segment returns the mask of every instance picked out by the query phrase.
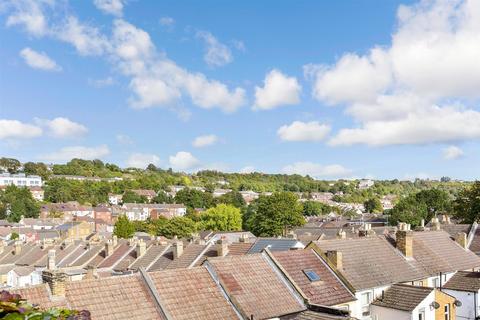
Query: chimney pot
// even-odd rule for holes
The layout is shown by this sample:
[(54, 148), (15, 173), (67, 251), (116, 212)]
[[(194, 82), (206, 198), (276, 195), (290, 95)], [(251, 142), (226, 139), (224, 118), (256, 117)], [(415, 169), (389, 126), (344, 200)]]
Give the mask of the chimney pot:
[(136, 258), (138, 258), (142, 256), (146, 253), (146, 242), (141, 239), (137, 242), (136, 249)]

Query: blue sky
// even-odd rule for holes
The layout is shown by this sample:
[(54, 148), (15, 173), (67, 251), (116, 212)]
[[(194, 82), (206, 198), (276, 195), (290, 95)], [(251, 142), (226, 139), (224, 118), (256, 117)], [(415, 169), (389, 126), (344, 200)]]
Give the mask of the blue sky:
[(109, 0), (75, 1), (57, 0), (0, 1), (0, 154), (26, 161), (66, 162), (72, 157), (97, 158), (124, 166), (144, 166), (152, 162), (161, 167), (189, 171), (207, 168), (228, 171), (258, 171), (309, 174), (321, 179), (360, 177), (389, 178), (440, 177), (444, 175), (462, 179), (478, 179), (480, 120), (478, 109), (480, 77), (480, 23), (480, 6), (474, 1), (426, 0), (422, 1), (171, 1)]

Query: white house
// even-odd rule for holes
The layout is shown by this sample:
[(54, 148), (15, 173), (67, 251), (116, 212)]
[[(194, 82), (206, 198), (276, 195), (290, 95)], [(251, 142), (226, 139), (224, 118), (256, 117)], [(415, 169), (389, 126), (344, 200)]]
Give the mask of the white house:
[(119, 194), (115, 194), (109, 193), (108, 196), (108, 200), (111, 205), (120, 205), (118, 204), (122, 201), (123, 195)]
[(461, 305), (458, 306), (456, 311), (457, 319), (474, 320), (480, 315), (480, 272), (465, 272), (459, 271), (443, 286), (443, 291), (456, 298), (456, 300), (460, 301)]
[(35, 270), (35, 268), (30, 266), (19, 266), (15, 267), (7, 273), (7, 286), (12, 287), (22, 287), (36, 285), (42, 283), (42, 279), (40, 271)]
[(445, 320), (453, 319), (455, 315), (455, 298), (452, 297), (434, 288), (401, 284), (395, 284), (381, 294), (382, 295), (372, 302), (370, 306), (371, 320), (409, 320), (413, 319), (424, 320), (435, 320), (437, 317)]
[(370, 179), (363, 179), (359, 181), (358, 186), (359, 189), (367, 189), (373, 186), (374, 185), (374, 181)]
[(28, 176), (22, 173), (18, 174), (3, 173), (1, 174), (0, 175), (0, 186), (3, 186), (14, 185), (18, 187), (38, 187), (42, 186), (42, 178), (39, 176), (34, 175), (30, 175)]

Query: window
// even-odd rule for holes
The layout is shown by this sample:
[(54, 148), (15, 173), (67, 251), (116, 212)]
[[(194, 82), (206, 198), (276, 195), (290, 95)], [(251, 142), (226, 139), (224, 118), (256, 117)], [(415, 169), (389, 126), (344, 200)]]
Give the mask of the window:
[(444, 311), (445, 318), (443, 319), (447, 320), (450, 320), (450, 304), (446, 304), (444, 308), (445, 313)]
[(304, 273), (311, 282), (318, 281), (322, 279), (320, 277), (315, 271), (307, 269), (302, 271), (304, 272)]
[(362, 314), (364, 316), (368, 316), (370, 313), (369, 306), (372, 301), (372, 292), (366, 292), (361, 295)]
[(419, 312), (418, 320), (425, 320), (425, 309), (420, 309)]

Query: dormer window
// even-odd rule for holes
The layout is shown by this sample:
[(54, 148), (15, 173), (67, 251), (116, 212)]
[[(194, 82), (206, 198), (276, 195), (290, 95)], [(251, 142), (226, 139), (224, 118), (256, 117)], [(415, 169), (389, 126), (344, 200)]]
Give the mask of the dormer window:
[(310, 269), (304, 269), (303, 271), (306, 276), (311, 282), (315, 282), (321, 280), (320, 276), (314, 271)]

